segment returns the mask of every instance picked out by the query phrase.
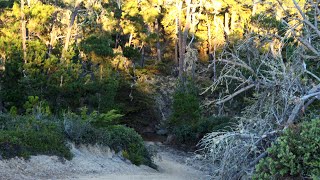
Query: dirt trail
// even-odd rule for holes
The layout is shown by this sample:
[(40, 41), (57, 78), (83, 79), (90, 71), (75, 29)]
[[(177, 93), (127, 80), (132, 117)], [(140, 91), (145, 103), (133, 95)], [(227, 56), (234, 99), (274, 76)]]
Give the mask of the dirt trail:
[(186, 160), (191, 158), (191, 155), (170, 148), (158, 143), (149, 143), (146, 144), (157, 151), (157, 154), (155, 158), (155, 164), (159, 167), (158, 171), (146, 166), (136, 166), (125, 160), (107, 148), (103, 148), (98, 146), (84, 146), (76, 148), (72, 145), (72, 153), (74, 154), (74, 158), (70, 161), (61, 162), (58, 157), (40, 156), (34, 156), (29, 160), (13, 159), (4, 161), (0, 161), (0, 179), (3, 180), (41, 180), (53, 179), (84, 180), (203, 180), (210, 179), (206, 171), (200, 171), (193, 167), (186, 164)]
[(107, 174), (91, 175), (83, 177), (83, 176), (78, 179), (83, 180), (115, 180), (113, 179), (122, 180), (201, 180), (210, 179), (210, 177), (206, 175), (206, 173), (195, 169), (195, 168), (184, 163), (189, 157), (186, 156), (186, 154), (172, 149), (165, 146), (161, 145), (152, 144), (153, 148), (156, 148), (156, 151), (158, 151), (156, 158), (154, 159), (155, 163), (158, 167), (158, 171), (145, 166), (140, 167), (140, 171), (135, 172), (131, 173), (117, 174)]

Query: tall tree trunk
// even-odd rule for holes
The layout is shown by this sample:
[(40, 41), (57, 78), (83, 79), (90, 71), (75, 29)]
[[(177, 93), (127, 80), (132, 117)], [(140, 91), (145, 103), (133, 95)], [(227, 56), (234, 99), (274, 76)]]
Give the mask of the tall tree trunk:
[(56, 35), (55, 25), (57, 17), (58, 11), (57, 11), (52, 15), (53, 19), (51, 27), (50, 38), (50, 40), (48, 46), (48, 58), (52, 52), (53, 47), (53, 43), (54, 44), (56, 40), (56, 37), (57, 33)]
[(232, 33), (234, 31), (236, 27), (237, 15), (236, 11), (234, 10), (232, 10), (231, 15), (230, 29)]
[(144, 56), (145, 52), (144, 48), (144, 44), (142, 44), (141, 51), (141, 66), (143, 69), (144, 65), (144, 59), (145, 61)]
[(131, 47), (131, 43), (133, 38), (133, 33), (131, 33), (129, 39), (128, 46)]
[(256, 13), (258, 4), (260, 0), (253, 0), (252, 12), (251, 14), (253, 17)]
[(78, 13), (78, 11), (80, 8), (80, 3), (77, 3), (75, 7), (73, 12), (71, 14), (70, 21), (67, 31), (66, 40), (65, 38), (65, 43), (62, 55), (62, 58), (65, 58), (65, 54), (67, 51), (68, 50), (71, 36), (71, 34), (74, 22), (75, 22), (76, 17)]
[(159, 24), (159, 20), (157, 19), (156, 18), (155, 25), (157, 36), (157, 41), (156, 45), (157, 53), (157, 58), (160, 63), (161, 61), (161, 54), (160, 43), (160, 39)]
[[(185, 54), (186, 50), (187, 40), (188, 35), (191, 23), (191, 16), (190, 12), (191, 8), (191, 0), (187, 0), (186, 3), (187, 3), (186, 16), (186, 20), (184, 29), (183, 34), (181, 33), (179, 34), (182, 34), (181, 41), (180, 52), (180, 56), (179, 67), (180, 73), (179, 71), (180, 78), (183, 84), (184, 84), (185, 80), (184, 76), (185, 66), (184, 68), (185, 58)], [(180, 25), (180, 29), (181, 31), (181, 27)], [(181, 23), (181, 20), (180, 21)]]
[[(175, 65), (178, 66), (179, 61), (178, 57), (179, 53), (178, 50), (179, 44), (179, 40), (176, 36), (175, 41)], [(179, 38), (179, 20), (177, 16), (176, 19), (176, 34)]]
[[(207, 24), (208, 32), (208, 36), (209, 52), (209, 61), (211, 61), (212, 59), (213, 65), (213, 78), (214, 82), (216, 78), (216, 65), (215, 50), (216, 45), (214, 45), (214, 50), (212, 50), (212, 43), (211, 30), (211, 26), (207, 13), (206, 15)], [(215, 14), (214, 17), (214, 21), (216, 17), (216, 16)]]
[(26, 43), (26, 23), (24, 11), (24, 4), (25, 4), (24, 0), (21, 0), (21, 29), (22, 43), (23, 53), (23, 57), (24, 63), (27, 63), (27, 54), (26, 50), (27, 52)]
[(178, 7), (178, 18), (179, 16), (178, 25), (178, 32), (179, 46), (178, 44), (179, 50), (179, 78), (182, 79), (183, 73), (183, 67), (184, 61), (183, 63), (184, 57), (184, 53), (182, 48), (183, 42), (182, 25), (182, 11), (181, 13), (182, 9), (182, 2), (181, 2), (177, 5)]
[(229, 25), (230, 16), (228, 12), (225, 12), (225, 16), (224, 21), (225, 19), (224, 26), (224, 30), (227, 36), (228, 35), (230, 34), (230, 30)]

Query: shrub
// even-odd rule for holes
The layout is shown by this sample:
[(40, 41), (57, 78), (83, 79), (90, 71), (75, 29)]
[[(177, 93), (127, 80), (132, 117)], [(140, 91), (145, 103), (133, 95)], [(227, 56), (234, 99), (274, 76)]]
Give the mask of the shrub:
[(256, 179), (273, 179), (294, 178), (294, 177), (302, 179), (307, 178), (312, 178), (316, 179), (320, 177), (320, 119), (315, 119), (309, 122), (305, 122), (300, 125), (292, 127), (284, 132), (284, 133), (267, 151), (269, 156), (263, 159), (262, 159), (256, 167), (256, 171), (254, 177)]
[(1, 115), (0, 121), (2, 128), (0, 132), (0, 153), (1, 157), (6, 159), (11, 158), (16, 156), (21, 157), (27, 158), (31, 155), (43, 154), (44, 155), (54, 155), (68, 159), (71, 159), (72, 155), (66, 145), (66, 142), (63, 134), (59, 128), (57, 124), (44, 121), (37, 120), (32, 116), (19, 116), (13, 117)]
[(150, 166), (154, 166), (152, 162), (151, 157), (148, 151), (145, 146), (142, 138), (137, 132), (130, 128), (120, 125), (113, 125), (105, 129), (105, 131), (108, 137), (108, 143), (107, 145), (111, 147), (113, 149), (118, 152), (120, 151), (127, 152), (124, 154), (127, 154), (129, 160), (133, 163), (137, 165), (145, 164), (146, 165)]
[(178, 91), (174, 94), (173, 101), (173, 112), (169, 120), (168, 127), (168, 128), (171, 132), (177, 136), (177, 140), (181, 143), (194, 142), (196, 133), (195, 134), (196, 129), (195, 127), (196, 123), (200, 120), (201, 117), (200, 112), (200, 105), (199, 100), (197, 96), (196, 91), (191, 88), (190, 87), (189, 91), (178, 89)]
[(85, 114), (83, 109), (81, 117), (73, 113), (69, 113), (64, 116), (65, 131), (69, 139), (79, 144), (101, 144), (109, 147), (117, 152), (122, 152), (124, 157), (130, 160), (134, 164), (139, 165), (144, 164), (154, 168), (154, 164), (152, 163), (151, 156), (147, 150), (145, 146), (142, 138), (137, 132), (130, 128), (120, 125), (113, 125), (113, 121), (122, 116), (115, 113), (114, 109), (108, 113), (104, 114), (98, 114), (95, 112), (88, 115)]

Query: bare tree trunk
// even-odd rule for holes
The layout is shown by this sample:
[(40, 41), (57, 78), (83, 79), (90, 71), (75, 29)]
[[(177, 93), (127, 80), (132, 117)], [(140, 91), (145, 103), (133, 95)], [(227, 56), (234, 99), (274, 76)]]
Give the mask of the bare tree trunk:
[(208, 40), (209, 50), (208, 48), (209, 52), (209, 60), (211, 60), (212, 48), (212, 44), (211, 37), (212, 39), (211, 34), (211, 26), (208, 16), (208, 14), (206, 14), (207, 27), (208, 35)]
[(228, 12), (225, 12), (225, 16), (224, 21), (225, 19), (224, 27), (225, 25), (224, 29), (227, 36), (228, 35), (230, 34), (229, 22), (230, 18), (229, 16), (230, 16)]
[(23, 11), (24, 11), (24, 2), (25, 4), (24, 0), (21, 0), (21, 29), (22, 43), (23, 53), (23, 57), (24, 63), (27, 63), (27, 54), (26, 49), (27, 51), (26, 44), (26, 24), (25, 15)]
[(80, 10), (80, 3), (76, 4), (76, 5), (73, 12), (72, 13), (70, 18), (70, 22), (67, 30), (67, 33), (65, 41), (64, 50), (62, 54), (63, 59), (65, 57), (65, 53), (66, 53), (69, 47), (70, 40), (71, 36), (71, 33), (73, 26), (74, 23), (77, 15), (78, 13), (79, 8)]
[(178, 5), (177, 3), (178, 12), (179, 16), (178, 14), (178, 39), (179, 43), (178, 41), (179, 55), (179, 78), (182, 78), (183, 72), (183, 60), (184, 56), (183, 55), (184, 53), (182, 49), (183, 40), (182, 29), (182, 11), (181, 13), (182, 9), (182, 3), (181, 1)]
[(235, 29), (236, 27), (237, 14), (235, 10), (232, 10), (231, 15), (230, 29), (232, 33)]
[(144, 43), (141, 48), (141, 65), (142, 69), (144, 66), (144, 52), (145, 54), (144, 49)]
[(130, 48), (132, 40), (133, 36), (133, 33), (131, 33), (129, 39), (128, 47), (129, 46)]
[(58, 12), (57, 10), (52, 16), (53, 16), (52, 27), (51, 25), (50, 40), (48, 46), (48, 58), (51, 53), (52, 53), (53, 45), (55, 43), (56, 39), (56, 34), (57, 36), (55, 29), (55, 24)]
[(120, 34), (116, 33), (115, 46), (115, 48), (118, 48), (119, 40), (119, 35)]
[(159, 29), (159, 20), (157, 19), (156, 18), (155, 25), (157, 36), (157, 41), (156, 45), (157, 51), (157, 57), (159, 62), (161, 62), (161, 56), (160, 41), (160, 36), (159, 32), (160, 34)]
[[(177, 66), (179, 62), (178, 57), (179, 53), (178, 52), (179, 41), (178, 38), (175, 38), (175, 63)], [(179, 36), (178, 33), (179, 35), (179, 27), (178, 29), (179, 25), (179, 21), (177, 16), (176, 18), (176, 35)]]
[(256, 14), (257, 8), (257, 7), (259, 0), (253, 0), (253, 4), (252, 11), (251, 15), (254, 16)]

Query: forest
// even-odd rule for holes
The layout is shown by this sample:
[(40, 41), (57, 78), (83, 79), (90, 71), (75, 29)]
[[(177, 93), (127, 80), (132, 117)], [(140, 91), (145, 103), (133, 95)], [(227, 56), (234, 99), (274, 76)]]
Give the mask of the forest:
[(200, 160), (211, 165), (210, 179), (320, 179), (320, 6), (319, 0), (42, 0), (0, 0), (0, 160), (19, 157), (27, 159), (35, 155), (57, 156), (68, 161), (73, 158), (69, 145), (98, 144), (109, 147), (136, 165), (145, 165), (158, 169), (153, 160), (154, 154), (145, 145), (144, 141), (162, 141), (168, 145), (182, 150), (195, 152)]

